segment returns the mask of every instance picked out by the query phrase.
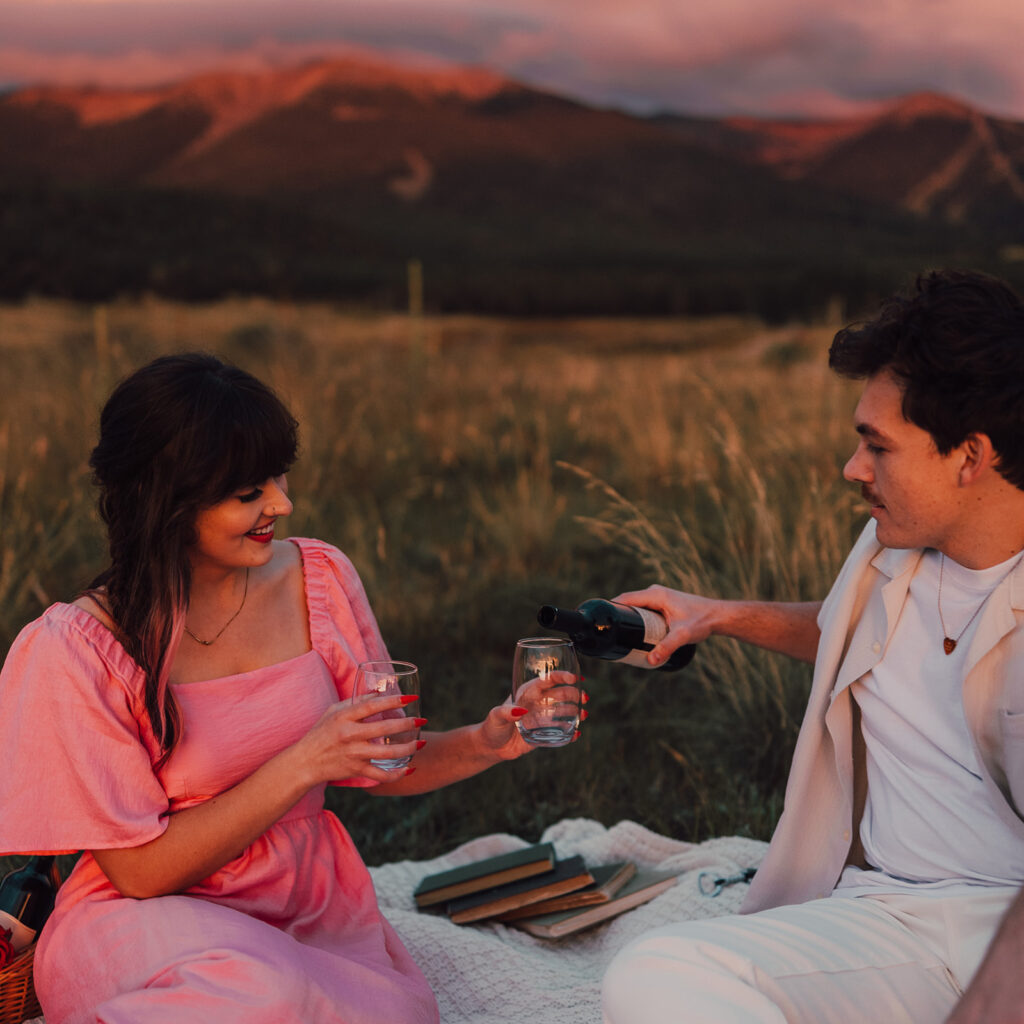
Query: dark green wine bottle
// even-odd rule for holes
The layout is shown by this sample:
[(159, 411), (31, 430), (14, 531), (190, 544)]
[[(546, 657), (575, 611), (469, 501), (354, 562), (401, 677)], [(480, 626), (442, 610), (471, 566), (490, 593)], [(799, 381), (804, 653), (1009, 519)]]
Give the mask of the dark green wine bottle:
[(543, 606), (538, 613), (538, 621), (543, 627), (568, 634), (580, 654), (619, 662), (646, 669), (677, 670), (689, 664), (695, 653), (696, 645), (680, 646), (661, 666), (652, 666), (645, 655), (667, 634), (667, 624), (661, 615), (648, 609), (636, 608), (601, 599), (588, 599), (572, 611), (548, 605)]
[(53, 869), (55, 857), (51, 855), (32, 856), (24, 866), (8, 873), (0, 883), (0, 928), (9, 933), (9, 940), (18, 953), (32, 943), (53, 909), (57, 890)]

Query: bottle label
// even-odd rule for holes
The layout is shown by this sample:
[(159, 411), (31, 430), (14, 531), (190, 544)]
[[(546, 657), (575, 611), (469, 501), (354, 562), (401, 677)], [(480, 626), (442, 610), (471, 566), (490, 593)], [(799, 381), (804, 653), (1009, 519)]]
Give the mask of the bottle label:
[(644, 649), (634, 649), (621, 658), (617, 659), (618, 663), (649, 670), (655, 667), (650, 664), (647, 659), (647, 652), (668, 633), (666, 620), (658, 613), (648, 609), (637, 607), (632, 609), (639, 614), (642, 620), (644, 629)]
[(0, 928), (10, 934), (9, 940), (16, 952), (20, 952), (33, 942), (37, 934), (35, 930), (27, 927), (24, 923), (5, 912), (0, 911)]
[(649, 609), (638, 607), (634, 609), (639, 613), (643, 621), (644, 629), (644, 641), (652, 647), (662, 640), (666, 635), (668, 631), (666, 620), (658, 613)]
[(642, 650), (632, 650), (626, 655), (616, 660), (616, 664), (623, 664), (631, 666), (650, 670), (654, 668), (647, 660), (647, 652)]

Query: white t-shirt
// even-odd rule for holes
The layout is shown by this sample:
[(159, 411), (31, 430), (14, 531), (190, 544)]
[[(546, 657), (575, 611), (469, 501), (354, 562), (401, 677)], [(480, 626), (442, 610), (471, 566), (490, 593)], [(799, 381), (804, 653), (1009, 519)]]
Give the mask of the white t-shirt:
[(938, 603), (940, 554), (929, 549), (920, 560), (898, 621), (879, 665), (852, 685), (852, 695), (859, 705), (867, 757), (867, 798), (860, 833), (870, 871), (847, 867), (834, 895), (851, 896), (871, 893), (940, 890), (945, 896), (965, 892), (974, 886), (1019, 886), (1024, 877), (1024, 849), (995, 812), (985, 789), (963, 709), (962, 694), (966, 654), (980, 615), (976, 612), (1021, 556), (987, 569), (972, 571), (946, 558), (942, 572), (942, 616), (948, 637), (959, 638), (953, 654), (945, 655)]

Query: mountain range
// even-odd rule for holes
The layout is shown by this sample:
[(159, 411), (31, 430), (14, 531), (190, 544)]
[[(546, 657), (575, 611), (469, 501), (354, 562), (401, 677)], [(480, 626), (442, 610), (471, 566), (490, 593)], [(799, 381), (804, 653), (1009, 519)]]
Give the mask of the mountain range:
[(5, 238), (0, 295), (53, 294), (92, 300), (149, 291), (195, 300), (241, 291), (402, 307), (409, 259), (423, 262), (428, 308), (520, 313), (749, 311), (772, 317), (812, 313), (838, 294), (849, 304), (866, 301), (923, 266), (970, 263), (1014, 279), (1024, 274), (1024, 123), (989, 116), (951, 97), (923, 93), (899, 99), (870, 115), (839, 121), (643, 117), (581, 104), (478, 69), (419, 70), (348, 59), (255, 73), (218, 73), (141, 90), (37, 86), (0, 95), (0, 228)]

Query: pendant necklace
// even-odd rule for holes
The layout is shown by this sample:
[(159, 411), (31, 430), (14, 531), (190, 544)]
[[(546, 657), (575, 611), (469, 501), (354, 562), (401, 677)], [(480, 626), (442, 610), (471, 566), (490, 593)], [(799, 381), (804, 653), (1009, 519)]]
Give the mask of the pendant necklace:
[(988, 595), (983, 599), (958, 635), (954, 638), (949, 636), (943, 620), (941, 604), (941, 597), (944, 563), (944, 556), (940, 551), (940, 568), (938, 590), (938, 611), (943, 634), (943, 648), (946, 655), (951, 655), (956, 648), (958, 643), (986, 603), (988, 597), (998, 584), (1014, 569), (1021, 559), (1017, 559), (1006, 573), (992, 588)]
[[(249, 567), (246, 567), (243, 595), (242, 600), (238, 608), (214, 637), (208, 640), (201, 639), (197, 636), (185, 625), (184, 630), (193, 640), (203, 646), (210, 646), (218, 639), (238, 616), (242, 610), (246, 601), (249, 576)], [(941, 575), (940, 577), (940, 590), (941, 588)]]

